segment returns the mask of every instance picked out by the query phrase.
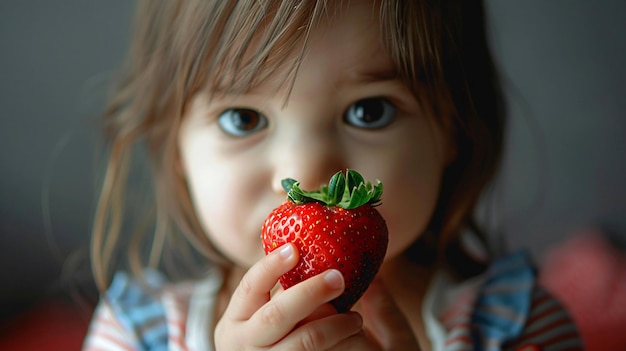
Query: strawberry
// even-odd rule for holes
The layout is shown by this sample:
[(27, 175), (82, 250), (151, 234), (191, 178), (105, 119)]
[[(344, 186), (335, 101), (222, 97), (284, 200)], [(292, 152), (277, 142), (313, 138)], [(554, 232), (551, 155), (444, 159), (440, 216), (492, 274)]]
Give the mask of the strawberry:
[(359, 173), (353, 170), (347, 170), (345, 177), (341, 171), (331, 178), (329, 184), (316, 191), (305, 191), (299, 188), (299, 183), (291, 178), (283, 180), (282, 185), (288, 193), (286, 202), (276, 208), (269, 214), (262, 227), (262, 238), (264, 250), (266, 254), (287, 243), (294, 243), (300, 252), (300, 259), (296, 266), (280, 278), (281, 285), (286, 289), (310, 277), (332, 268), (339, 270), (344, 275), (345, 289), (343, 294), (330, 303), (340, 312), (348, 311), (365, 292), (380, 268), (388, 246), (388, 230), (384, 219), (374, 207), (379, 203), (382, 192), (382, 183), (378, 182), (375, 186), (365, 181)]

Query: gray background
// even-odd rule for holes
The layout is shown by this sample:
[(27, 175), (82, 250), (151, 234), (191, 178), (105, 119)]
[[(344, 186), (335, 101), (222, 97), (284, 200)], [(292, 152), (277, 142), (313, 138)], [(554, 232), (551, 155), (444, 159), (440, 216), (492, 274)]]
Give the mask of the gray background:
[[(90, 291), (87, 250), (90, 223), (95, 201), (96, 175), (100, 167), (97, 156), (97, 135), (94, 120), (102, 105), (107, 82), (123, 54), (133, 2), (122, 0), (65, 0), (47, 1), (23, 0), (0, 2), (0, 243), (0, 317), (4, 317), (42, 297), (72, 291), (66, 278), (71, 277), (83, 291)], [(626, 1), (544, 0), (507, 1), (490, 0), (488, 4), (493, 26), (493, 49), (506, 78), (511, 100), (510, 141), (501, 179), (485, 202), (485, 208), (496, 209), (486, 218), (508, 246), (528, 245), (539, 259), (546, 250), (581, 228), (599, 225), (623, 236), (626, 232), (626, 161), (625, 117), (626, 47)]]

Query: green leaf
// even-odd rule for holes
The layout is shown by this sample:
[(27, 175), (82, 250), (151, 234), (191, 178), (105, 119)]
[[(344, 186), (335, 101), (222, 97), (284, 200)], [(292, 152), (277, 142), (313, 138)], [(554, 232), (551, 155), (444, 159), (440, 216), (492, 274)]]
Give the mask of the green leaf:
[(356, 186), (357, 188), (360, 184), (364, 183), (364, 179), (358, 172), (349, 169), (346, 173), (347, 182), (348, 186), (348, 191), (351, 193)]
[(289, 199), (293, 202), (297, 204), (301, 204), (306, 202), (306, 198), (304, 196), (301, 192), (296, 181), (292, 186), (290, 190), (287, 195)]
[(344, 208), (347, 209), (353, 209), (358, 207), (368, 202), (368, 194), (366, 189), (363, 183), (362, 183), (357, 187), (355, 187), (353, 192), (352, 192), (349, 204)]
[[(317, 201), (328, 205), (328, 197), (327, 193), (323, 192), (304, 192), (304, 196), (309, 199)], [(313, 202), (311, 201), (305, 201), (308, 202)]]
[(294, 184), (299, 183), (295, 180), (290, 178), (286, 178), (281, 181), (281, 185), (286, 192), (289, 193), (291, 190)]
[(383, 186), (381, 182), (377, 180), (377, 182), (376, 186), (374, 186), (372, 197), (371, 196), (370, 202), (373, 204), (379, 203), (382, 196), (383, 190)]
[(383, 189), (382, 184), (379, 180), (374, 187), (370, 182), (366, 182), (362, 176), (356, 171), (348, 169), (345, 176), (341, 171), (333, 175), (330, 180), (328, 186), (324, 185), (319, 190), (311, 191), (302, 190), (299, 186), (299, 182), (289, 178), (283, 180), (281, 184), (288, 193), (287, 195), (290, 200), (297, 204), (312, 202), (319, 202), (329, 206), (338, 206), (347, 209), (353, 209), (366, 204), (376, 205), (380, 200)]
[(340, 170), (332, 177), (329, 183), (328, 190), (328, 205), (332, 206), (338, 204), (341, 200), (345, 191), (345, 178), (342, 172)]

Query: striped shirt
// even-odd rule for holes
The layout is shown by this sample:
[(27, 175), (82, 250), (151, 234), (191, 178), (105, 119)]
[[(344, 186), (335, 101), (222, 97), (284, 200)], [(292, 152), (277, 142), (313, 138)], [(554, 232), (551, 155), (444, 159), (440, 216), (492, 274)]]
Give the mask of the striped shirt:
[[(433, 351), (491, 350), (532, 351), (540, 350), (551, 351), (583, 350), (576, 326), (563, 306), (544, 289), (536, 284), (536, 275), (527, 254), (522, 250), (494, 261), (484, 275), (465, 282), (456, 282), (444, 271), (435, 275), (424, 300), (423, 317), (427, 334)], [(170, 284), (156, 271), (147, 271), (143, 285), (123, 272), (117, 273), (109, 289), (97, 308), (84, 344), (84, 350), (213, 350), (213, 343), (209, 332), (214, 326), (213, 316), (216, 295), (222, 283), (222, 277), (214, 272), (201, 282)]]

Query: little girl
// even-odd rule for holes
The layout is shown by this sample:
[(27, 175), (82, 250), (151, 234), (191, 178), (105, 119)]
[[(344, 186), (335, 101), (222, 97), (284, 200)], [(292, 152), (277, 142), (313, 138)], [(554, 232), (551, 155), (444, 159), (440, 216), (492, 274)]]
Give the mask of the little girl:
[[(468, 236), (488, 247), (472, 216), (480, 194), (497, 170), (503, 142), (504, 108), (495, 70), (486, 45), (482, 8), (478, 1), (377, 0), (326, 1), (292, 0), (147, 0), (139, 2), (130, 55), (104, 118), (110, 153), (94, 227), (93, 250), (94, 275), (103, 294), (84, 345), (87, 350), (468, 350), (575, 350), (581, 347), (575, 326), (559, 303), (535, 283), (535, 273), (524, 251), (497, 258), (466, 244)], [(286, 199), (280, 180), (296, 178), (303, 189), (315, 190), (337, 171), (348, 168), (357, 170), (368, 180), (380, 179), (385, 187), (380, 210), (389, 227), (389, 247), (378, 277), (352, 311), (338, 314), (328, 302), (341, 294), (346, 284), (338, 271), (330, 270), (283, 291), (276, 281), (299, 261), (298, 251), (290, 243), (265, 257), (259, 231), (267, 214)], [(152, 169), (153, 207), (144, 211), (154, 219), (136, 218), (124, 209), (131, 155), (138, 144), (144, 148)], [(129, 219), (141, 224), (131, 237), (125, 229)]]

